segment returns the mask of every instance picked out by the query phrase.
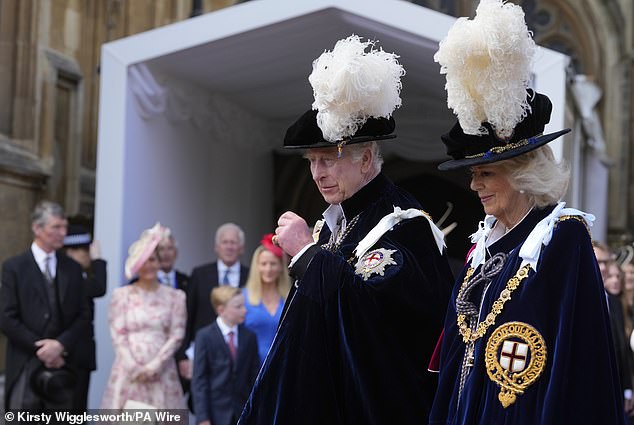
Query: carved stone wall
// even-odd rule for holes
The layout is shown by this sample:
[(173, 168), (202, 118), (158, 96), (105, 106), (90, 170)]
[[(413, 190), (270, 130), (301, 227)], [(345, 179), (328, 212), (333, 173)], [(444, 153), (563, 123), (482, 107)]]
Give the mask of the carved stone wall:
[[(192, 0), (52, 0), (44, 1), (0, 0), (0, 99), (0, 180), (0, 232), (3, 242), (0, 246), (0, 262), (26, 249), (31, 241), (30, 214), (35, 204), (42, 199), (51, 199), (63, 205), (69, 215), (81, 213), (92, 217), (94, 209), (100, 50), (102, 43), (188, 18), (191, 12)], [(4, 338), (0, 333), (0, 372), (4, 364)], [(227, 6), (212, 0), (205, 8), (210, 9)]]
[(0, 262), (22, 250), (31, 237), (28, 214), (36, 202), (43, 198), (55, 200), (64, 206), (68, 214), (93, 215), (97, 135), (100, 48), (103, 43), (187, 18), (191, 11), (192, 0), (61, 0), (41, 1), (0, 0), (0, 97), (4, 100), (0, 106), (0, 203), (0, 234), (13, 236), (0, 245)]

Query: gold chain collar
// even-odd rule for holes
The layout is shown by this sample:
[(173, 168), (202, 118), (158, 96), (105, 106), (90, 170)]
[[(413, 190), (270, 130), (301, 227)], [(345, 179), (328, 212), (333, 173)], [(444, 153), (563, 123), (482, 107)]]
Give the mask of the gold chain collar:
[(338, 231), (337, 235), (331, 234), (331, 240), (327, 243), (322, 245), (322, 249), (323, 248), (331, 252), (335, 252), (340, 246), (343, 241), (358, 222), (360, 216), (360, 212), (346, 225), (345, 230), (342, 231), (341, 226)]
[[(496, 317), (502, 312), (504, 305), (511, 297), (512, 292), (518, 287), (522, 280), (528, 276), (531, 265), (526, 265), (517, 271), (515, 275), (507, 282), (506, 287), (501, 293), (499, 297), (493, 304), (491, 310), (487, 315), (484, 321), (478, 324), (475, 332), (472, 332), (466, 322), (466, 314), (457, 314), (457, 324), (464, 343), (474, 342), (485, 334), (488, 328), (495, 323)], [(474, 271), (471, 266), (467, 271), (459, 292), (458, 298), (465, 289), (470, 278)]]
[[(484, 321), (478, 324), (474, 334), (466, 323), (466, 315), (462, 314), (457, 314), (457, 322), (460, 334), (461, 334), (465, 343), (474, 342), (485, 334), (488, 328), (494, 324), (496, 318), (502, 311), (505, 303), (511, 298), (511, 294), (528, 275), (530, 269), (530, 265), (526, 265), (518, 270), (514, 276), (508, 281), (506, 287), (501, 293), (498, 299), (493, 303), (491, 311), (487, 315)], [(581, 217), (574, 215), (563, 215), (558, 218), (558, 222), (574, 219), (584, 224), (589, 234), (590, 232), (587, 222)], [(461, 293), (466, 289), (467, 283), (474, 271), (470, 266), (466, 273), (458, 295), (459, 298)]]

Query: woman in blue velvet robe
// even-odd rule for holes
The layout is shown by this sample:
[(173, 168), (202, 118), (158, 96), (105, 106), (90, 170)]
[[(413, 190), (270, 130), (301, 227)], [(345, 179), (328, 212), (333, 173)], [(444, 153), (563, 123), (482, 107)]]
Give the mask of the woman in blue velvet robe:
[(567, 424), (600, 425), (624, 424), (624, 407), (612, 341), (607, 302), (598, 265), (592, 249), (590, 231), (594, 216), (565, 206), (560, 200), (565, 195), (570, 172), (563, 162), (557, 162), (547, 143), (567, 133), (569, 129), (543, 134), (550, 120), (552, 105), (548, 97), (527, 87), (533, 79), (531, 64), (537, 49), (525, 22), (522, 7), (502, 0), (481, 0), (473, 20), (457, 19), (434, 57), (445, 76), (448, 103), (459, 120), (442, 139), (452, 160), (439, 164), (441, 170), (469, 168), (471, 172), (471, 188), (480, 197), (486, 216), (470, 239), (475, 243), (453, 291), (446, 317), (440, 359), (439, 385), (430, 416), (431, 425), (560, 425)]
[[(474, 425), (479, 424), (550, 425), (573, 424), (595, 425), (624, 423), (623, 404), (612, 341), (606, 298), (599, 269), (593, 252), (589, 228), (594, 217), (557, 202), (565, 193), (569, 173), (565, 166), (556, 162), (547, 143), (567, 131), (541, 135), (550, 117), (551, 105), (547, 96), (529, 91), (530, 113), (514, 128), (513, 138), (503, 146), (493, 131), (485, 136), (466, 136), (458, 123), (443, 139), (455, 159), (441, 164), (440, 169), (471, 167), (471, 189), (477, 192), (487, 215), (472, 238), (475, 245), (452, 293), (445, 323), (440, 362), (439, 386), (430, 417), (430, 424)], [(479, 145), (473, 143), (473, 137), (479, 138)]]

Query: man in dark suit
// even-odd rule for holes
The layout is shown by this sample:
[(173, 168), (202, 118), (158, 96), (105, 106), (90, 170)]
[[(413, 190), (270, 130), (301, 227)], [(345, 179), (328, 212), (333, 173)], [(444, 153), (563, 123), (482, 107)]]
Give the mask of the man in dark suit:
[(176, 241), (171, 231), (168, 228), (168, 236), (161, 240), (157, 247), (160, 265), (160, 269), (158, 272), (158, 278), (161, 283), (183, 291), (187, 291), (189, 280), (189, 276), (175, 268), (175, 262), (178, 256), (178, 250)]
[[(245, 239), (244, 232), (239, 226), (233, 223), (225, 223), (216, 230), (215, 239), (215, 251), (218, 258), (216, 262), (205, 264), (194, 268), (187, 293), (187, 306), (188, 314), (186, 334), (184, 346), (189, 347), (190, 343), (194, 341), (197, 331), (211, 322), (217, 317), (209, 301), (210, 294), (213, 288), (219, 285), (228, 285), (234, 287), (244, 287), (250, 269), (240, 264), (239, 259), (244, 250), (244, 243)], [(179, 370), (192, 369), (189, 360), (180, 360), (179, 365)]]
[[(64, 250), (66, 255), (80, 264), (82, 268), (84, 280), (84, 294), (90, 310), (90, 325), (87, 329), (85, 336), (80, 337), (75, 350), (85, 359), (83, 367), (77, 369), (77, 384), (75, 393), (76, 399), (75, 408), (79, 410), (87, 410), (87, 399), (90, 382), (90, 372), (96, 370), (96, 345), (94, 335), (94, 299), (105, 295), (107, 288), (107, 262), (101, 258), (98, 240), (93, 242), (91, 234), (86, 226), (78, 223), (84, 219), (76, 217), (69, 217), (70, 223), (67, 234), (64, 240)], [(73, 224), (73, 220), (79, 222)]]
[(213, 289), (211, 299), (218, 316), (213, 323), (201, 329), (196, 336), (194, 361), (195, 363), (192, 385), (197, 425), (230, 425), (235, 424), (248, 397), (259, 368), (259, 356), (256, 336), (241, 324), (245, 320), (246, 310), (244, 296), (239, 288), (221, 286)]
[[(34, 411), (51, 408), (72, 408), (74, 404), (74, 374), (77, 367), (85, 367), (86, 360), (77, 349), (77, 343), (86, 333), (89, 322), (90, 312), (84, 297), (84, 282), (80, 265), (64, 255), (58, 255), (54, 252), (62, 247), (67, 230), (67, 223), (61, 206), (44, 200), (36, 206), (32, 217), (33, 243), (27, 251), (6, 261), (2, 268), (2, 284), (0, 288), (0, 328), (7, 337), (5, 404), (6, 409), (28, 409)], [(62, 387), (51, 386), (53, 381), (62, 382)]]
[[(162, 284), (187, 292), (189, 285), (189, 276), (183, 273), (175, 268), (175, 263), (178, 256), (178, 250), (177, 243), (171, 230), (167, 228), (166, 235), (157, 245), (157, 250), (160, 266), (157, 277)], [(179, 368), (179, 378), (184, 394), (188, 395), (190, 390), (191, 372), (190, 363), (187, 358), (186, 353), (189, 343), (184, 339), (182, 345), (175, 354), (175, 359)], [(189, 403), (191, 410), (191, 397)]]

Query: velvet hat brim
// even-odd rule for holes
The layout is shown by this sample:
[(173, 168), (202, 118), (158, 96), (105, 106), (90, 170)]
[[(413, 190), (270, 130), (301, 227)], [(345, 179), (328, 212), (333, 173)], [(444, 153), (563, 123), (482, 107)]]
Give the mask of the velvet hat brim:
[(510, 137), (502, 139), (497, 136), (494, 128), (487, 121), (481, 124), (485, 134), (477, 135), (465, 134), (459, 122), (455, 124), (449, 132), (440, 136), (447, 149), (447, 154), (454, 159), (439, 164), (438, 169), (443, 171), (472, 166), (492, 163), (512, 158), (534, 150), (567, 133), (571, 130), (567, 129), (547, 134), (543, 134), (545, 126), (550, 120), (552, 104), (547, 96), (527, 89), (527, 101), (529, 108), (525, 117), (515, 127)]
[(438, 170), (445, 171), (468, 167), (493, 163), (513, 158), (536, 149), (565, 134), (571, 131), (570, 129), (565, 129), (553, 133), (525, 139), (514, 148), (508, 148), (505, 146), (496, 146), (483, 153), (477, 154), (459, 159), (453, 159), (442, 163), (437, 166)]
[[(324, 139), (321, 129), (318, 127), (316, 118), (317, 114), (317, 110), (309, 110), (302, 115), (295, 123), (288, 128), (284, 140), (284, 149), (306, 149), (332, 147), (336, 147), (338, 143), (330, 142)], [(391, 117), (389, 118), (369, 118), (361, 128), (351, 137), (340, 141), (347, 145), (366, 142), (393, 139), (397, 136), (392, 134), (395, 129), (395, 120)]]
[(67, 234), (64, 239), (64, 248), (80, 248), (89, 247), (92, 241), (91, 235), (87, 228), (82, 225), (76, 224), (70, 224), (68, 227)]

